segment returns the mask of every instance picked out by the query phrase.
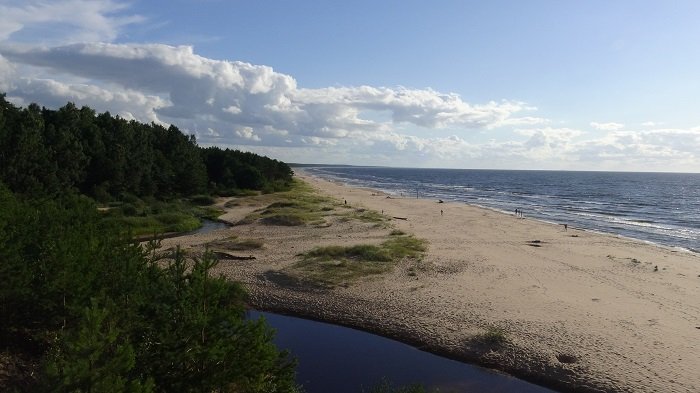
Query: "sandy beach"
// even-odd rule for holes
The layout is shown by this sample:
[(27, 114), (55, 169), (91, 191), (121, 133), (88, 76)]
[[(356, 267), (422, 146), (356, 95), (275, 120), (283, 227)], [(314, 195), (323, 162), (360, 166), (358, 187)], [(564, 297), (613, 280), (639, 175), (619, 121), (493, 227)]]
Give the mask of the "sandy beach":
[[(222, 274), (247, 286), (252, 307), (337, 323), (388, 336), (439, 354), (504, 371), (521, 378), (563, 391), (606, 392), (700, 392), (700, 255), (620, 237), (552, 224), (458, 203), (449, 203), (405, 197), (391, 197), (374, 190), (353, 188), (297, 172), (296, 177), (353, 209), (368, 209), (383, 213), (390, 221), (383, 227), (364, 222), (327, 217), (326, 225), (277, 226), (251, 222), (204, 234), (163, 240), (163, 248), (179, 244), (186, 248), (200, 249), (210, 242), (233, 235), (264, 242), (263, 248), (241, 252), (255, 260), (225, 260), (217, 267)], [(301, 253), (322, 245), (379, 244), (394, 228), (428, 241), (428, 249), (421, 262), (403, 261), (390, 272), (330, 288), (316, 286), (285, 274)], [(234, 224), (262, 205), (244, 202), (228, 209), (222, 218)], [(492, 329), (502, 330), (505, 341), (494, 346), (478, 338)]]

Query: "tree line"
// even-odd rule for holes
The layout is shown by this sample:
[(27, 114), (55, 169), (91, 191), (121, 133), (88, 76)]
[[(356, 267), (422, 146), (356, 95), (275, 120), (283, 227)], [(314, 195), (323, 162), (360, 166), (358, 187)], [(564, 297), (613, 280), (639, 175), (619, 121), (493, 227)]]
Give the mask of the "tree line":
[(208, 193), (224, 195), (240, 189), (271, 191), (282, 189), (291, 181), (292, 169), (285, 163), (252, 153), (214, 147), (203, 148), (198, 146), (193, 135), (185, 135), (174, 125), (167, 127), (154, 123), (146, 124), (113, 116), (108, 112), (98, 114), (88, 107), (77, 108), (72, 102), (56, 110), (42, 108), (35, 104), (20, 108), (7, 101), (3, 93), (0, 97), (0, 179), (12, 192), (35, 196), (49, 196), (67, 192), (75, 192), (87, 195), (101, 202), (119, 199), (125, 195), (152, 196), (160, 199)]

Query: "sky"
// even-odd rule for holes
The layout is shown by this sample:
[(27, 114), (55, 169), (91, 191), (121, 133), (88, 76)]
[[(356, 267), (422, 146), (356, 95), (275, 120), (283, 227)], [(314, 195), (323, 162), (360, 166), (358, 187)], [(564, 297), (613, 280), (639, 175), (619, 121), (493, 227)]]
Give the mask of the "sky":
[(71, 102), (128, 119), (176, 126), (186, 133), (195, 135), (200, 145), (251, 151), (288, 162), (450, 168), (700, 172), (700, 1), (601, 0), (573, 1), (543, 0), (434, 0), (281, 1), (197, 0), (0, 0), (0, 89), (12, 103), (23, 107), (33, 102), (54, 109)]

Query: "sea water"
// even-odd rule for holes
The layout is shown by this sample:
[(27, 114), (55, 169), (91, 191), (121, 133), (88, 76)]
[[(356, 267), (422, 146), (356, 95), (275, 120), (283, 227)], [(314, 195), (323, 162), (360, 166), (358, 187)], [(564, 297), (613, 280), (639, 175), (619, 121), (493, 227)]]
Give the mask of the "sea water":
[(511, 213), (519, 208), (528, 217), (585, 229), (620, 235), (667, 246), (700, 252), (700, 174), (660, 173), (489, 170), (425, 169), (374, 167), (319, 166), (303, 169), (309, 173), (324, 178), (341, 181), (350, 185), (368, 187), (400, 196), (438, 199), (468, 203)]

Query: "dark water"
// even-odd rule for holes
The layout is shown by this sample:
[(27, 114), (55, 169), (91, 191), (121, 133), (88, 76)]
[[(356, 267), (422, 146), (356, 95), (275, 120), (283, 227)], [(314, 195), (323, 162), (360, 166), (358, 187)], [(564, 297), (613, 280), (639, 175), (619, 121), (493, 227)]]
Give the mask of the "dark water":
[(202, 219), (202, 226), (192, 233), (203, 234), (216, 230), (228, 228), (230, 226), (227, 224), (222, 222), (206, 219)]
[(417, 383), (429, 388), (439, 388), (441, 392), (510, 392), (537, 393), (553, 391), (514, 378), (475, 366), (440, 357), (392, 340), (361, 331), (334, 325), (275, 314), (259, 312), (249, 312), (251, 319), (263, 316), (269, 325), (276, 329), (275, 341), (279, 348), (287, 349), (300, 361), (297, 370), (297, 381), (304, 386), (306, 393), (358, 393), (369, 390), (385, 378), (397, 385), (407, 385)]
[(516, 208), (523, 209), (525, 216), (587, 229), (616, 234), (664, 245), (700, 252), (700, 174), (531, 171), (424, 169), (362, 167), (312, 167), (304, 170), (322, 177), (342, 181), (352, 185), (368, 187), (406, 196), (431, 198), (464, 202), (513, 213)]

